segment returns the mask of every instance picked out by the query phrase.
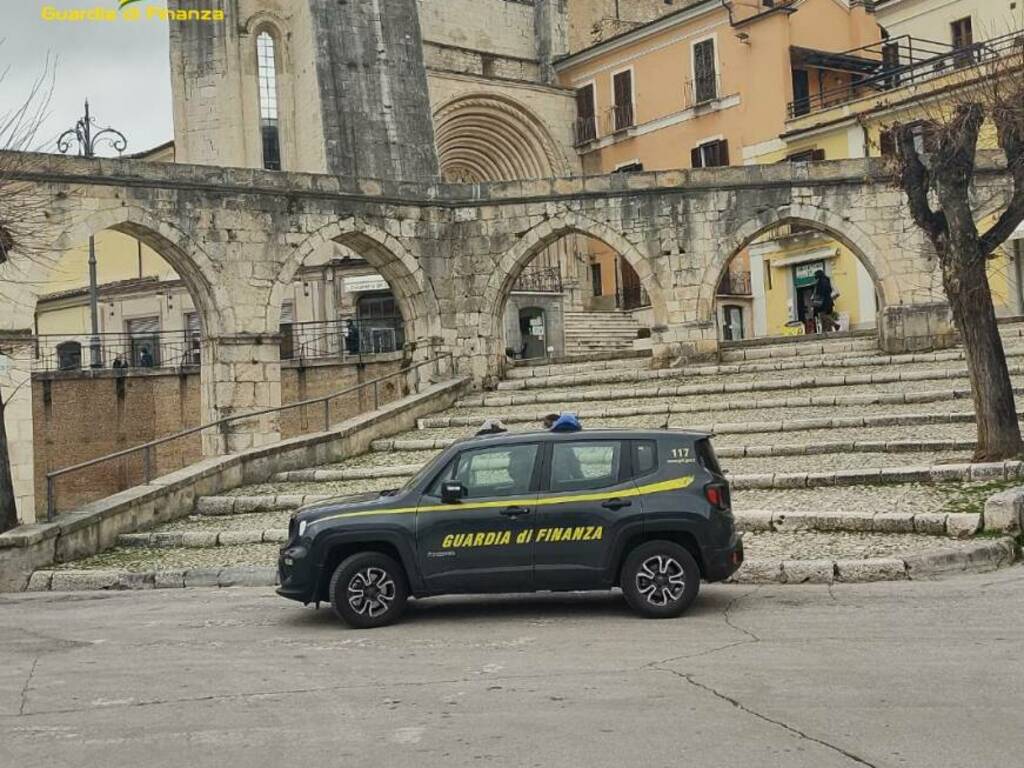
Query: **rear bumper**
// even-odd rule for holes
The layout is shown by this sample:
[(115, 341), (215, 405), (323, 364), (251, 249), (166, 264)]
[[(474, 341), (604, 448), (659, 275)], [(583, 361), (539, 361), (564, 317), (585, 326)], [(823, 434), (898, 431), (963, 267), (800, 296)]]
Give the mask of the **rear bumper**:
[(705, 570), (704, 577), (706, 581), (711, 582), (723, 581), (736, 572), (742, 564), (744, 559), (744, 552), (741, 534), (735, 534), (727, 546), (719, 548), (706, 548), (703, 552)]

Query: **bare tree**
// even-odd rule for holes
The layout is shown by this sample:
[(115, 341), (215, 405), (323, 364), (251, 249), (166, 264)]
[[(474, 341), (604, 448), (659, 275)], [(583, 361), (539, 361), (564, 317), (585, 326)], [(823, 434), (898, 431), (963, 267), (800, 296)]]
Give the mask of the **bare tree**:
[[(1016, 413), (1014, 395), (997, 323), (987, 271), (988, 263), (1024, 218), (1024, 45), (1017, 43), (995, 56), (981, 47), (963, 53), (957, 65), (972, 64), (961, 71), (939, 106), (927, 107), (925, 119), (891, 125), (893, 177), (907, 197), (913, 221), (927, 236), (938, 256), (943, 286), (964, 346), (977, 421), (976, 461), (997, 461), (1021, 455), (1023, 446)], [(993, 132), (1006, 164), (999, 166), (1012, 191), (1003, 209), (986, 231), (979, 231), (977, 221), (983, 213), (975, 185), (980, 138)]]
[[(14, 288), (17, 283), (30, 282), (32, 267), (52, 261), (52, 249), (48, 247), (47, 224), (49, 202), (31, 183), (24, 181), (25, 174), (31, 171), (34, 156), (28, 153), (37, 148), (37, 138), (49, 106), (55, 69), (53, 61), (48, 56), (43, 71), (31, 87), (27, 96), (14, 109), (0, 116), (0, 301), (11, 310), (21, 300)], [(18, 525), (6, 424), (6, 407), (18, 390), (0, 392), (0, 533)], [(6, 70), (0, 73), (0, 83), (7, 74)]]

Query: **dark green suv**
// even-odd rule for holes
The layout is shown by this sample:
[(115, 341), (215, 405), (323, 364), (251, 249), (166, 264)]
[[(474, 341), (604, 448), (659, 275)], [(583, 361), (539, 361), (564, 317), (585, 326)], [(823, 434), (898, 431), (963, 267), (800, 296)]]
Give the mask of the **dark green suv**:
[(432, 461), (399, 490), (328, 500), (299, 510), (290, 521), (290, 537), (279, 558), (280, 595), (308, 604), (330, 600), (338, 616), (354, 627), (374, 627), (390, 623), (402, 614), (408, 598), (446, 594), (621, 589), (628, 603), (644, 617), (673, 617), (682, 613), (697, 596), (700, 580), (720, 581), (734, 573), (743, 561), (742, 541), (735, 531), (728, 484), (719, 466), (708, 435), (674, 430), (596, 430), (569, 432), (502, 433), (459, 441)]

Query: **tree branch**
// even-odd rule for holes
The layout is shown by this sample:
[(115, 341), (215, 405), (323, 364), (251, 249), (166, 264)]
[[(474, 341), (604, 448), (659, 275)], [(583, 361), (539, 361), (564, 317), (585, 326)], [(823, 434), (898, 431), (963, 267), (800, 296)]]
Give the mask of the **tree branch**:
[(932, 210), (928, 200), (931, 178), (930, 172), (921, 159), (916, 150), (913, 126), (907, 125), (898, 125), (894, 130), (897, 142), (899, 165), (899, 183), (907, 196), (911, 215), (915, 222), (930, 238), (936, 244), (945, 232), (946, 224), (944, 216)]
[(980, 237), (982, 251), (987, 255), (992, 253), (999, 245), (1006, 241), (1024, 219), (1024, 107), (1024, 86), (1018, 85), (1012, 97), (993, 106), (990, 116), (996, 128), (998, 141), (1006, 156), (1008, 173), (1013, 181), (1013, 193), (1007, 206), (989, 230)]

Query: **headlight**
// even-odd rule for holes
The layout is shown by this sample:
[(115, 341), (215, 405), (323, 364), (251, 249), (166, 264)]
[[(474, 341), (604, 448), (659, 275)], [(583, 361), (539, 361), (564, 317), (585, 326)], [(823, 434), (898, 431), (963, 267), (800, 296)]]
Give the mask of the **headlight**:
[(306, 530), (308, 525), (307, 521), (304, 520), (299, 523), (298, 532), (298, 536), (301, 537), (303, 536)]

